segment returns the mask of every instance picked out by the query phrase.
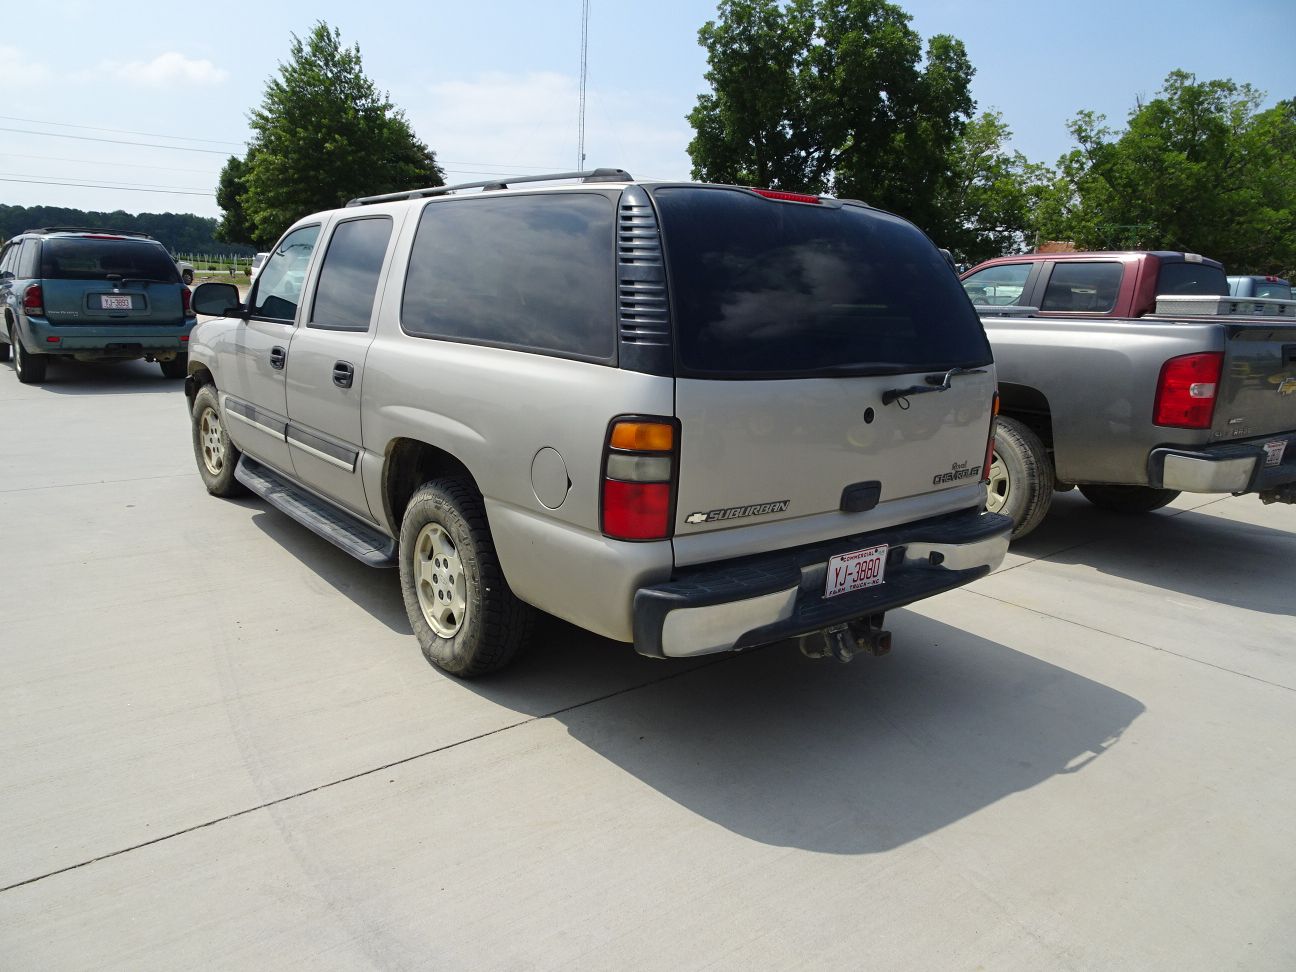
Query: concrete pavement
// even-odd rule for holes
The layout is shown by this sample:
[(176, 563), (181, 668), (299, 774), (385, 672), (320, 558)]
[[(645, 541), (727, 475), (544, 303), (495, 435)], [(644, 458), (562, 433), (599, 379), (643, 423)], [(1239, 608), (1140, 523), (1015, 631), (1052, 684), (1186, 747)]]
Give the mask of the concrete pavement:
[(365, 567), (258, 502), (209, 498), (194, 469), (181, 389), (149, 365), (51, 367), (49, 385), (24, 387), (0, 365), (0, 969), (842, 968), (1289, 969), (1296, 966), (1296, 648), (1296, 508), (1263, 506), (1254, 498), (1181, 497), (1171, 508), (1133, 520), (1099, 512), (1073, 492), (992, 578), (890, 615), (894, 654), (844, 665), (808, 661), (787, 645), (685, 665), (650, 661), (556, 621), (543, 623), (534, 652), (500, 677), (462, 684), (426, 666), (408, 629), (394, 574)]

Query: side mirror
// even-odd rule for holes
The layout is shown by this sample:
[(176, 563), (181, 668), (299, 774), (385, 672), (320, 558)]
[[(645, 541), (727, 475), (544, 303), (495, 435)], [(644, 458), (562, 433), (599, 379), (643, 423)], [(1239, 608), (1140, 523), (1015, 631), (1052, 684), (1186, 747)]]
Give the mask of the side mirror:
[(14, 280), (15, 276), (12, 272), (8, 271), (0, 272), (0, 281), (8, 282)]
[(192, 306), (195, 313), (207, 316), (222, 317), (246, 317), (246, 311), (240, 300), (239, 290), (234, 284), (209, 282), (198, 285), (193, 294)]

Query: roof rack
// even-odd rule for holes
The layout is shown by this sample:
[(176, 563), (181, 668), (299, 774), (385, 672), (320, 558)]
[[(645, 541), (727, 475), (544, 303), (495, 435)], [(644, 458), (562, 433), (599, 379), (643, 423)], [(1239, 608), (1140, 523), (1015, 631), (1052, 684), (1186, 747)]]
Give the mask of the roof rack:
[(578, 179), (586, 183), (609, 182), (633, 182), (633, 177), (621, 168), (598, 168), (593, 170), (568, 172), (506, 178), (496, 178), (492, 180), (410, 190), (356, 198), (347, 202), (346, 206), (350, 207), (444, 195), (464, 189), (481, 189), (485, 191), (493, 191), (507, 188), (512, 184), (554, 181), (568, 179)]
[(102, 234), (108, 234), (127, 237), (136, 237), (152, 239), (150, 235), (146, 233), (105, 228), (80, 227), (76, 226), (50, 226), (25, 230), (24, 233), (39, 233), (68, 232)]

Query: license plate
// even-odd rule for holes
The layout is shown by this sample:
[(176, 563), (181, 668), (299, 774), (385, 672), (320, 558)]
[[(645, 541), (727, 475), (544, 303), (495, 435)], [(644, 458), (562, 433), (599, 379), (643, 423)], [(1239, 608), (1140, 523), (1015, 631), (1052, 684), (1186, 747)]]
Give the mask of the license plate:
[(108, 310), (128, 310), (132, 309), (132, 297), (128, 296), (100, 295), (101, 309)]
[(831, 557), (827, 566), (827, 575), (824, 596), (829, 597), (883, 584), (888, 545), (886, 544)]
[(1266, 454), (1265, 466), (1277, 466), (1281, 464), (1284, 456), (1287, 444), (1287, 440), (1277, 440), (1265, 443), (1263, 447)]

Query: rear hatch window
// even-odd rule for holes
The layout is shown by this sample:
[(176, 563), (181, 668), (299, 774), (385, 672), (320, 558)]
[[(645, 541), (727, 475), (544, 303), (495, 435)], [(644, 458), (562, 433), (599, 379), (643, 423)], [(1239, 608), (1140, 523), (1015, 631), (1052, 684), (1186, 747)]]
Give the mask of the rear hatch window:
[(894, 216), (860, 207), (775, 202), (746, 190), (665, 186), (654, 193), (661, 221), (681, 374), (714, 377), (757, 378), (887, 374), (987, 365), (992, 358), (981, 324), (955, 276), (934, 245), (913, 226)]
[(145, 280), (163, 282), (180, 282), (179, 271), (167, 252), (160, 244), (135, 240), (79, 237), (75, 238), (49, 238), (43, 241), (41, 259), (41, 276), (48, 280), (107, 280), (115, 278), (126, 280)]
[(1223, 268), (1209, 264), (1184, 262), (1172, 263), (1163, 262), (1160, 268), (1156, 291), (1157, 295), (1182, 295), (1229, 296), (1229, 285)]

